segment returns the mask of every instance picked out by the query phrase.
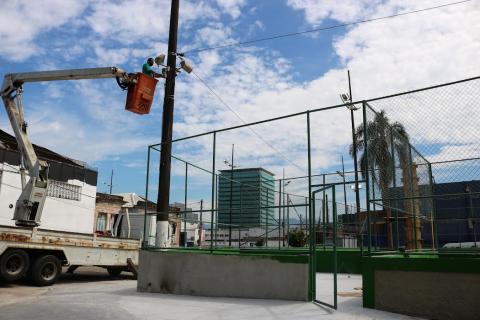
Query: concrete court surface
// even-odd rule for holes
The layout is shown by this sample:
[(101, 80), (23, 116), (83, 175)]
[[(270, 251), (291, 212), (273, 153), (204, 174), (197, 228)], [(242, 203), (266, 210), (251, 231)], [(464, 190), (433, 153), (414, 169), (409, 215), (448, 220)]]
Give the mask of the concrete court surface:
[[(339, 275), (339, 311), (334, 311), (309, 303), (288, 301), (198, 297), (136, 292), (136, 282), (126, 272), (113, 281), (102, 269), (88, 268), (81, 268), (73, 275), (64, 275), (55, 286), (43, 288), (31, 287), (26, 284), (6, 285), (0, 283), (0, 320), (32, 319), (39, 320), (72, 319), (94, 320), (179, 319), (246, 319), (250, 320), (263, 319), (369, 319), (416, 319), (411, 317), (380, 311), (361, 308), (361, 277), (357, 275)], [(323, 289), (331, 286), (331, 274), (317, 274), (318, 296), (325, 299), (332, 298), (331, 294)]]

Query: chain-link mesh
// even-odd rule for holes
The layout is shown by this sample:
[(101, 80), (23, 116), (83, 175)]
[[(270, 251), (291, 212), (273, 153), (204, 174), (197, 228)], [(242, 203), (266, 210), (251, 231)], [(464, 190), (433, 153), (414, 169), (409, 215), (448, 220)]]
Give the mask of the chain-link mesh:
[[(276, 248), (291, 247), (295, 237), (297, 247), (325, 246), (362, 247), (367, 245), (374, 250), (437, 250), (443, 247), (476, 247), (480, 234), (476, 224), (479, 217), (480, 171), (480, 145), (477, 115), (480, 79), (473, 79), (399, 94), (354, 104), (363, 107), (354, 112), (353, 122), (349, 123), (351, 105), (336, 106), (263, 121), (252, 125), (255, 131), (274, 143), (278, 153), (260, 143), (249, 127), (234, 127), (181, 139), (173, 144), (173, 152), (184, 160), (172, 163), (174, 195), (186, 202), (190, 199), (205, 199), (203, 222), (198, 222), (205, 233), (199, 246), (222, 247), (261, 247)], [(337, 189), (335, 198), (328, 197), (328, 192), (319, 192), (312, 200), (312, 192), (325, 187)], [(332, 227), (333, 202), (338, 216), (336, 232), (338, 238), (333, 238)], [(355, 150), (358, 156), (358, 190), (356, 186), (353, 155)], [(269, 176), (267, 170), (276, 173)], [(352, 134), (352, 126), (357, 128)]]
[(475, 247), (479, 233), (476, 223), (479, 209), (477, 205), (480, 179), (480, 158), (477, 158), (480, 146), (476, 133), (479, 131), (475, 115), (479, 107), (480, 81), (475, 79), (370, 101), (365, 104), (365, 124), (356, 131), (360, 138), (359, 147), (362, 152), (361, 165), (363, 174), (368, 173), (370, 184), (369, 193), (372, 216), (371, 224), (373, 249), (436, 249), (444, 247)]

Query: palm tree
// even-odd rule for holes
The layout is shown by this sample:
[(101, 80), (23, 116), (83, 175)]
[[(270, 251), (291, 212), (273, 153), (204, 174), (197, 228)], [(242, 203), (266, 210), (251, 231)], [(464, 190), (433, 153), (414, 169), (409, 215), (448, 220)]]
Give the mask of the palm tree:
[[(397, 154), (402, 168), (402, 174), (404, 181), (409, 181), (410, 178), (404, 175), (408, 170), (408, 162), (409, 156), (408, 152), (409, 140), (408, 135), (403, 125), (397, 121), (391, 124), (383, 110), (376, 114), (373, 120), (366, 122), (367, 136), (365, 133), (363, 124), (357, 127), (355, 134), (356, 142), (356, 152), (363, 152), (360, 158), (360, 163), (361, 173), (364, 178), (369, 171), (372, 178), (372, 182), (378, 184), (381, 194), (383, 207), (386, 211), (387, 221), (386, 220), (388, 246), (393, 249), (393, 234), (391, 216), (391, 206), (389, 202), (389, 187), (394, 178), (395, 170), (394, 158), (392, 154), (392, 149)], [(354, 148), (353, 143), (350, 147), (350, 154), (353, 155)], [(365, 146), (367, 146), (367, 152), (365, 152)]]

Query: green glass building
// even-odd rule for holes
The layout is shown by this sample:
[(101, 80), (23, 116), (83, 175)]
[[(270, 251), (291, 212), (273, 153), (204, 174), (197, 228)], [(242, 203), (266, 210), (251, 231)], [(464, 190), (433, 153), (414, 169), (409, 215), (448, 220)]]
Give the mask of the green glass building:
[(246, 169), (222, 170), (220, 172), (218, 186), (218, 218), (219, 228), (227, 228), (231, 218), (231, 223), (236, 227), (256, 227), (263, 226), (267, 223), (270, 225), (274, 223), (274, 208), (261, 208), (275, 205), (275, 187), (274, 174), (262, 168), (244, 168)]

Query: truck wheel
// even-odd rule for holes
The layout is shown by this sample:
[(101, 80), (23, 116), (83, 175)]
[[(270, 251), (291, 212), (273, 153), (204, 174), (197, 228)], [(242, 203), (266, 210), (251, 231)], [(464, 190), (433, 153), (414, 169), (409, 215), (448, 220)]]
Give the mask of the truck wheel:
[(13, 282), (18, 280), (22, 278), (26, 273), (29, 267), (30, 263), (29, 257), (27, 253), (23, 250), (19, 249), (10, 249), (5, 252), (0, 258), (0, 278), (6, 282)]
[(118, 277), (121, 273), (122, 272), (122, 268), (118, 267), (107, 267), (107, 270), (110, 276), (113, 277)]
[(46, 255), (40, 257), (34, 262), (30, 271), (30, 278), (33, 283), (38, 286), (48, 286), (54, 284), (57, 280), (61, 273), (61, 265), (60, 261), (56, 256), (50, 255)]

